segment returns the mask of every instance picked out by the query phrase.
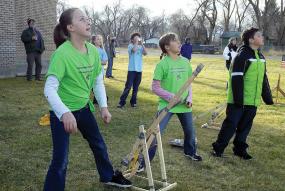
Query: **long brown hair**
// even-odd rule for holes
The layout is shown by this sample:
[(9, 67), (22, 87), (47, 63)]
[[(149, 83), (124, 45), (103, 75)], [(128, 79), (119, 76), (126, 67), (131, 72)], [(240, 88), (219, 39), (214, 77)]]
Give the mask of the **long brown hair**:
[(167, 33), (163, 35), (159, 40), (159, 45), (162, 52), (161, 56), (160, 57), (161, 60), (166, 54), (167, 56), (167, 51), (165, 47), (165, 46), (170, 45), (171, 40), (172, 41), (176, 41), (174, 40), (178, 39), (178, 35), (174, 33)]
[(72, 23), (73, 13), (77, 10), (79, 9), (77, 8), (70, 8), (66, 10), (60, 15), (59, 22), (54, 29), (54, 33), (53, 34), (54, 38), (54, 42), (56, 45), (56, 47), (58, 47), (66, 41), (70, 36), (69, 32), (67, 29), (67, 25), (73, 24)]

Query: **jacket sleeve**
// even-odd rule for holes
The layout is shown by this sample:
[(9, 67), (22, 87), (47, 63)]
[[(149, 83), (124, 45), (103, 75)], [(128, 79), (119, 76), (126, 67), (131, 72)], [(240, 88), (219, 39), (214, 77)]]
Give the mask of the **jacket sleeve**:
[(233, 65), (231, 76), (232, 90), (234, 102), (234, 104), (241, 106), (243, 105), (244, 93), (244, 70), (246, 62), (246, 60), (245, 56), (241, 53), (242, 54), (238, 54), (234, 60)]
[(32, 36), (28, 33), (29, 32), (25, 30), (25, 31), (22, 32), (21, 39), (23, 43), (27, 43), (32, 42)]
[(189, 48), (190, 60), (192, 57), (192, 45), (191, 44)]
[(265, 72), (263, 81), (262, 94), (262, 98), (265, 104), (269, 105), (273, 105), (274, 104), (271, 91), (268, 78), (266, 72)]
[(228, 46), (226, 46), (223, 52), (223, 56), (225, 60), (229, 60), (230, 58), (229, 54), (230, 52)]

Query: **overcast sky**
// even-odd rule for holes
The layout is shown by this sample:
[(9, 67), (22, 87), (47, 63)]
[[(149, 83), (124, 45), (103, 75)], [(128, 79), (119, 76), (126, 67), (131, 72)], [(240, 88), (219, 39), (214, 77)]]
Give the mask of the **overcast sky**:
[[(182, 9), (188, 13), (190, 9), (191, 10), (196, 7), (196, 6), (193, 0), (177, 0), (173, 1), (167, 0), (122, 0), (122, 4), (123, 8), (128, 8), (133, 6), (134, 5), (140, 5), (150, 10), (150, 12), (151, 16), (155, 16), (160, 15), (164, 10), (166, 15), (171, 14), (175, 12), (179, 9)], [(66, 0), (66, 1), (70, 6), (74, 7), (78, 7), (80, 8), (84, 6), (92, 7), (96, 10), (101, 11), (106, 4), (107, 4), (111, 5), (118, 1), (116, 0)]]

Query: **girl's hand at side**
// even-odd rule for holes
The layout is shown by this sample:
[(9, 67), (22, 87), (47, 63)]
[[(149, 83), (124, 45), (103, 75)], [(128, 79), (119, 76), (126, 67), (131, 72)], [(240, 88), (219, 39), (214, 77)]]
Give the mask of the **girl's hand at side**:
[(62, 116), (62, 121), (64, 125), (64, 128), (67, 133), (76, 133), (77, 131), (77, 124), (76, 120), (74, 116), (71, 112), (66, 112), (68, 113), (64, 113)]
[(106, 124), (110, 123), (112, 116), (108, 110), (108, 108), (107, 107), (103, 107), (102, 109), (101, 107), (101, 116), (105, 124)]
[(186, 104), (188, 108), (192, 108), (192, 103), (191, 102), (187, 102)]

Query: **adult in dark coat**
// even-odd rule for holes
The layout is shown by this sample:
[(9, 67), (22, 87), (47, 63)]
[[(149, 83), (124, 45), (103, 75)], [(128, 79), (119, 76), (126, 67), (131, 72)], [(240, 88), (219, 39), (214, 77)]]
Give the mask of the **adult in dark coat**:
[(32, 75), (33, 65), (35, 62), (36, 67), (35, 68), (35, 79), (40, 81), (41, 79), (41, 71), (42, 67), (41, 60), (41, 55), (45, 49), (44, 42), (41, 34), (35, 27), (35, 20), (30, 18), (27, 20), (28, 28), (23, 31), (21, 37), (21, 39), (24, 44), (27, 56), (27, 65), (28, 63), (26, 76), (28, 81), (32, 81)]

